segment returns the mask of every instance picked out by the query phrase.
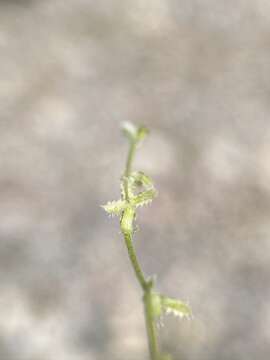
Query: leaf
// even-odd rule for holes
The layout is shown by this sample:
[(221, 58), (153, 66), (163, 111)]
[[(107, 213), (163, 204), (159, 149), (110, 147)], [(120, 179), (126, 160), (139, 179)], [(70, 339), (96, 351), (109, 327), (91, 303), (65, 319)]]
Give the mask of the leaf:
[[(124, 188), (125, 186), (124, 182), (127, 182), (128, 191), (130, 203), (136, 207), (145, 205), (149, 203), (157, 196), (157, 192), (154, 188), (153, 182), (151, 178), (142, 172), (133, 172), (127, 177), (122, 177), (121, 190), (122, 198), (125, 199), (125, 192)], [(144, 190), (139, 192), (138, 190)]]
[(146, 127), (142, 126), (138, 128), (137, 131), (137, 138), (140, 142), (141, 141), (149, 134), (149, 130)]
[(181, 318), (187, 317), (185, 318), (191, 318), (192, 316), (192, 311), (189, 305), (186, 303), (182, 301), (164, 296), (161, 296), (161, 301), (162, 307), (164, 312), (168, 314), (170, 313)]
[(126, 201), (122, 200), (117, 200), (119, 201), (113, 201), (109, 202), (105, 205), (102, 206), (106, 212), (110, 214), (111, 215), (120, 215), (122, 212), (126, 207)]
[(172, 314), (181, 318), (191, 318), (192, 316), (192, 312), (190, 306), (182, 301), (164, 296), (159, 294), (155, 292), (151, 292), (151, 303), (152, 315), (156, 320), (162, 316), (162, 315), (172, 313)]
[(153, 199), (157, 196), (157, 192), (155, 189), (151, 189), (140, 193), (139, 194), (134, 196), (131, 198), (131, 202), (135, 207), (142, 206), (146, 205), (152, 202)]
[(138, 172), (132, 172), (130, 176), (130, 181), (134, 182), (137, 186), (143, 186), (147, 188), (152, 187), (153, 187), (153, 180), (148, 176), (142, 172), (140, 171), (136, 171)]

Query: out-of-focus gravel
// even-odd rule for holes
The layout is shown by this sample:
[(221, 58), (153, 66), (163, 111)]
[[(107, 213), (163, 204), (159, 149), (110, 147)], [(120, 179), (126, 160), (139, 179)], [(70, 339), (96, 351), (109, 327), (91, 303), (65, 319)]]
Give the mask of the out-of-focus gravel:
[(119, 132), (120, 123), (127, 120), (146, 124), (153, 132), (137, 154), (136, 167), (154, 177), (160, 195), (151, 206), (141, 210), (138, 219), (141, 231), (136, 234), (136, 246), (141, 263), (147, 274), (156, 274), (160, 291), (189, 301), (193, 308), (194, 320), (188, 321), (167, 317), (159, 333), (163, 348), (182, 360), (268, 360), (270, 352), (270, 116), (270, 2), (265, 0), (214, 1), (178, 0), (127, 0), (95, 1), (88, 0), (1, 1), (0, 6), (0, 360), (129, 360), (148, 359), (140, 290), (134, 278), (118, 228), (117, 220), (110, 221), (98, 205), (118, 197), (118, 186), (128, 146)]

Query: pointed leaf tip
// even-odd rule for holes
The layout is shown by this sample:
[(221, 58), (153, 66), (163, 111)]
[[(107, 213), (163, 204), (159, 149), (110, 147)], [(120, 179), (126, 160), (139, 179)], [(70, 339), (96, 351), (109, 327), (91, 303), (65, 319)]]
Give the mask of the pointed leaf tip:
[(124, 210), (126, 206), (126, 202), (123, 200), (119, 200), (117, 201), (113, 201), (109, 202), (105, 205), (100, 206), (109, 214), (112, 215), (120, 215), (123, 210)]

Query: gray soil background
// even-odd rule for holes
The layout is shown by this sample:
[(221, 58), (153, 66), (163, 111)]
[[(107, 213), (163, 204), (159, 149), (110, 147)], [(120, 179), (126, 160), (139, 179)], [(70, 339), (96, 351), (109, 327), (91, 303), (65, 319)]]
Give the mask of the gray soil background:
[(192, 307), (195, 319), (187, 321), (168, 316), (159, 332), (163, 350), (173, 353), (175, 360), (268, 360), (270, 353), (270, 87), (270, 1), (266, 0), (106, 0), (34, 0), (23, 1), (1, 0), (0, 5), (0, 360), (148, 360), (140, 290), (129, 263), (116, 219), (109, 219), (99, 205), (119, 197), (119, 180), (125, 162), (127, 143), (119, 131), (121, 123), (126, 120), (144, 124), (151, 129), (151, 135), (138, 152), (135, 163), (137, 170), (143, 170), (154, 178), (160, 196), (150, 206), (140, 210), (138, 220), (140, 231), (136, 234), (135, 245), (145, 273), (156, 275), (160, 292), (189, 301)]

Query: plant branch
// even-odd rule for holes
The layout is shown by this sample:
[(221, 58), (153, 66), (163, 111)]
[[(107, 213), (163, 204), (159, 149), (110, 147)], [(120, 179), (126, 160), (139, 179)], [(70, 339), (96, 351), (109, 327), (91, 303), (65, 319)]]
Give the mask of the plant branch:
[[(152, 315), (153, 314), (151, 300), (151, 291), (153, 284), (151, 280), (147, 281), (137, 259), (136, 253), (134, 249), (132, 238), (133, 236), (133, 232), (128, 233), (123, 231), (125, 241), (131, 263), (144, 294), (143, 298), (144, 300), (144, 306), (145, 320), (148, 339), (148, 343), (151, 360), (158, 360), (159, 355), (156, 328), (155, 322)], [(126, 163), (126, 166), (124, 174), (124, 188), (125, 198), (127, 202), (129, 202), (128, 179), (132, 168), (132, 164), (134, 157), (137, 145), (139, 139), (134, 138), (130, 140), (130, 146)], [(132, 220), (134, 220), (135, 212)]]
[(151, 360), (158, 360), (159, 356), (159, 352), (157, 339), (156, 326), (153, 320), (152, 315), (153, 312), (151, 300), (151, 288), (147, 288), (149, 289), (145, 291), (144, 296), (145, 321), (148, 338), (148, 343)]
[(124, 174), (124, 187), (125, 197), (127, 201), (129, 201), (128, 182), (128, 176), (130, 175), (131, 171), (132, 163), (134, 158), (135, 152), (137, 146), (137, 142), (135, 138), (134, 140), (130, 140), (131, 143), (130, 146), (126, 163), (126, 166)]
[(133, 246), (132, 237), (128, 234), (124, 234), (124, 237), (126, 245), (128, 252), (129, 257), (133, 268), (135, 272), (137, 278), (144, 292), (145, 291), (146, 291), (148, 287), (148, 283), (146, 280), (142, 270), (137, 259), (136, 253)]
[(134, 158), (136, 149), (141, 140), (147, 135), (148, 131), (145, 127), (137, 127), (130, 123), (125, 123), (123, 129), (129, 140), (130, 144), (124, 173), (121, 182), (121, 199), (109, 202), (102, 206), (110, 216), (120, 216), (120, 226), (126, 245), (130, 261), (138, 281), (143, 291), (144, 312), (150, 356), (151, 360), (168, 360), (172, 358), (169, 355), (161, 354), (159, 350), (156, 324), (156, 320), (166, 313), (172, 313), (176, 316), (189, 318), (193, 315), (190, 307), (182, 301), (165, 296), (155, 291), (153, 279), (147, 280), (139, 264), (134, 246), (133, 247), (134, 225), (136, 217), (136, 209), (151, 202), (157, 194), (151, 178), (140, 171), (132, 172), (132, 165)]

